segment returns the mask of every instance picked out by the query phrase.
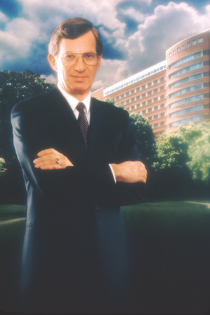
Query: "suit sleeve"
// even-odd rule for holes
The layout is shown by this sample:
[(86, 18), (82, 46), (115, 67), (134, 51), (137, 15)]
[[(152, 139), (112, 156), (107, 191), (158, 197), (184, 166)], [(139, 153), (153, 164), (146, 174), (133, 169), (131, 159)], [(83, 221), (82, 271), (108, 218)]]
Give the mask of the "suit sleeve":
[[(60, 197), (61, 199), (66, 198), (70, 200), (75, 199), (85, 200), (88, 204), (92, 204), (96, 206), (115, 206), (133, 204), (143, 201), (145, 190), (145, 185), (141, 183), (133, 184), (115, 183), (111, 170), (108, 163), (101, 163), (76, 166), (58, 170), (44, 170), (36, 169), (33, 164), (33, 160), (36, 156), (37, 150), (33, 143), (33, 134), (28, 123), (26, 114), (21, 110), (21, 106), (16, 106), (11, 113), (11, 120), (13, 128), (13, 136), (16, 153), (21, 166), (25, 183), (26, 191), (30, 185), (41, 196), (46, 199), (51, 198), (51, 199)], [(117, 156), (115, 161), (110, 161), (110, 163), (120, 163), (129, 160), (138, 160), (138, 154), (136, 149), (134, 133), (131, 122), (127, 115), (125, 120), (123, 134), (120, 143)]]

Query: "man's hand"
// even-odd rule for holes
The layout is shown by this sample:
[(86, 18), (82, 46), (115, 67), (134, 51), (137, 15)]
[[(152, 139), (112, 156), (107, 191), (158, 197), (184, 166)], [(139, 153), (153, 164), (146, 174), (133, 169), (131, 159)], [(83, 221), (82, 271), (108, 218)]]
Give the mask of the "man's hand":
[(54, 149), (47, 149), (41, 151), (37, 154), (38, 156), (38, 158), (33, 161), (34, 164), (36, 168), (39, 168), (43, 170), (63, 169), (64, 169), (68, 166), (73, 166), (73, 165), (68, 159), (68, 158)]
[(147, 172), (145, 167), (143, 163), (139, 161), (128, 161), (118, 164), (111, 164), (112, 167), (115, 174), (116, 180), (116, 181), (128, 183), (134, 183), (141, 182), (146, 183), (147, 177)]

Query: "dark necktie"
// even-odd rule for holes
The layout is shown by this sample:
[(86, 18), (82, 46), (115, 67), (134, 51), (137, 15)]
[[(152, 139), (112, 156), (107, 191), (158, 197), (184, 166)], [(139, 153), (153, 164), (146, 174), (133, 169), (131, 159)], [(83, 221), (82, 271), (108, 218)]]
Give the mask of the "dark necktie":
[(86, 115), (85, 110), (86, 109), (84, 104), (81, 102), (79, 102), (76, 107), (76, 108), (79, 112), (78, 122), (82, 133), (86, 148), (87, 150), (87, 135), (88, 127), (88, 123)]

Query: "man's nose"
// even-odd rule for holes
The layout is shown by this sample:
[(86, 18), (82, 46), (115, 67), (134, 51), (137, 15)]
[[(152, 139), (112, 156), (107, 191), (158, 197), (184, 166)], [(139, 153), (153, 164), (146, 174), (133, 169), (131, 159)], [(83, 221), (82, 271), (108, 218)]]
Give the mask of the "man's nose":
[(84, 71), (86, 66), (82, 56), (77, 56), (77, 59), (74, 65), (74, 69), (81, 72), (82, 71)]

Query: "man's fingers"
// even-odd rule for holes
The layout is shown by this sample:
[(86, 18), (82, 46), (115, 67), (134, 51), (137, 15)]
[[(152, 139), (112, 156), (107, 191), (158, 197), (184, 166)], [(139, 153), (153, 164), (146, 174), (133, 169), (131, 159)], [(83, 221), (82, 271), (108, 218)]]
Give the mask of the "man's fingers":
[(68, 166), (73, 166), (73, 164), (68, 159), (68, 158), (61, 153), (57, 151), (54, 149), (50, 148), (50, 149), (43, 150), (38, 153), (38, 158), (37, 158), (33, 161), (34, 165), (36, 168), (45, 169), (58, 169), (65, 168)]
[(52, 154), (48, 154), (48, 155), (41, 156), (33, 161), (36, 165), (36, 163), (41, 163), (45, 161), (55, 161), (56, 156), (55, 158)]
[(37, 154), (39, 157), (50, 154), (61, 154), (59, 152), (52, 148), (48, 149), (46, 149), (41, 151)]

